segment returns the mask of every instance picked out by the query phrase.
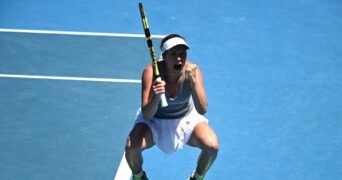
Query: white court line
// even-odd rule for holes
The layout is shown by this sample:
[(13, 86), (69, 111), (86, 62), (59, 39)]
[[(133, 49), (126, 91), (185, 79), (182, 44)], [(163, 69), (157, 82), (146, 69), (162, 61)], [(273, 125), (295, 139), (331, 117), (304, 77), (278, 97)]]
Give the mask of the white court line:
[(59, 80), (78, 81), (86, 81), (103, 82), (122, 83), (141, 83), (141, 80), (127, 79), (120, 79), (102, 78), (98, 78), (80, 77), (73, 77), (55, 76), (45, 76), (31, 75), (27, 75), (9, 74), (0, 74), (0, 78), (15, 78), (34, 79), (42, 79), (55, 80)]
[(130, 180), (130, 179), (132, 175), (131, 171), (127, 162), (125, 158), (125, 153), (124, 153), (122, 158), (118, 169), (114, 178), (114, 180)]
[[(94, 36), (98, 36), (117, 37), (138, 37), (145, 38), (145, 35), (143, 34), (138, 34), (120, 33), (109, 33), (91, 32), (87, 32), (69, 31), (65, 31), (47, 30), (39, 30), (21, 29), (12, 29), (0, 28), (0, 32), (10, 32), (25, 33), (44, 34), (50, 34), (69, 35), (77, 35)], [(166, 36), (164, 35), (151, 35), (153, 39), (154, 38), (163, 38)]]

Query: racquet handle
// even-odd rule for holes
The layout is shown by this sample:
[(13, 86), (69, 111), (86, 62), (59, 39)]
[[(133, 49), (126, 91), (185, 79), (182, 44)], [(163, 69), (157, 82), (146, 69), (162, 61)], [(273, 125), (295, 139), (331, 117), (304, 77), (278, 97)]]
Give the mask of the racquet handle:
[[(160, 95), (160, 99), (161, 107), (167, 107), (168, 105), (168, 103), (166, 97), (165, 92), (162, 93), (158, 95)], [(155, 80), (160, 81), (161, 81), (161, 77), (159, 77)]]
[(162, 93), (161, 95), (160, 93), (161, 99), (160, 98), (161, 103), (161, 107), (167, 107), (168, 105), (168, 103), (166, 99), (165, 93)]

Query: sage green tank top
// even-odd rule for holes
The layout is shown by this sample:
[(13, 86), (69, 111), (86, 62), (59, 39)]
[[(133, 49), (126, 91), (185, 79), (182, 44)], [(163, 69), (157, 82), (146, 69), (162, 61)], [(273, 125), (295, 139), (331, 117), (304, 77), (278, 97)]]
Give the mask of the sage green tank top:
[[(180, 89), (178, 96), (174, 99), (170, 98), (171, 97), (166, 96), (168, 102), (168, 106), (166, 107), (161, 107), (161, 104), (159, 103), (157, 111), (154, 116), (155, 118), (166, 119), (170, 119), (179, 118), (184, 116), (191, 111), (194, 107), (194, 105), (189, 87), (185, 81), (184, 72), (181, 78), (182, 83)], [(160, 69), (162, 69), (161, 74), (163, 78), (163, 68)], [(162, 63), (160, 67), (163, 67)]]

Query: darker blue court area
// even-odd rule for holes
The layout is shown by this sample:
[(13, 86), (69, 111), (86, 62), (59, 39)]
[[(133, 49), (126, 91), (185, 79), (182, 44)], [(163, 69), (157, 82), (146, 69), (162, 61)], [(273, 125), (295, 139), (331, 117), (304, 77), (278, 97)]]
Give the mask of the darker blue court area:
[[(119, 164), (124, 149), (125, 139), (132, 125), (135, 114), (135, 109), (139, 107), (140, 101), (140, 84), (76, 81), (29, 79), (1, 78), (1, 123), (0, 140), (3, 145), (1, 149), (1, 170), (0, 177), (8, 179), (112, 179)], [(14, 74), (14, 73), (51, 76), (61, 76), (121, 78), (139, 79), (141, 74), (137, 71), (143, 68), (143, 63), (139, 63), (137, 58), (130, 56), (130, 52), (124, 53), (120, 52), (129, 38), (112, 38), (75, 36), (48, 35), (13, 33), (0, 33), (0, 41), (6, 47), (0, 51), (2, 56), (1, 67), (2, 73)], [(135, 43), (144, 42), (142, 38), (137, 38)], [(137, 66), (130, 66), (135, 60)], [(140, 51), (145, 49), (140, 47)], [(120, 58), (116, 55), (120, 53)]]

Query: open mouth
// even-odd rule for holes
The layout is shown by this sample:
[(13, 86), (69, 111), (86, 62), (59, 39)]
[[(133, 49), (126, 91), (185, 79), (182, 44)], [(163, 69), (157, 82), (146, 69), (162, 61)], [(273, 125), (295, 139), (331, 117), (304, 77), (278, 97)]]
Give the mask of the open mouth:
[(175, 65), (174, 66), (175, 71), (176, 70), (180, 70), (182, 66), (181, 64), (177, 64)]

